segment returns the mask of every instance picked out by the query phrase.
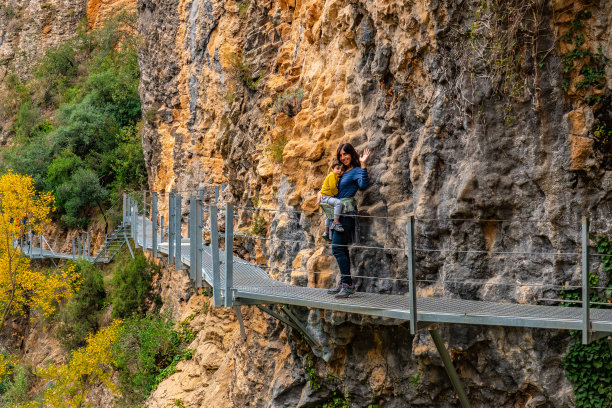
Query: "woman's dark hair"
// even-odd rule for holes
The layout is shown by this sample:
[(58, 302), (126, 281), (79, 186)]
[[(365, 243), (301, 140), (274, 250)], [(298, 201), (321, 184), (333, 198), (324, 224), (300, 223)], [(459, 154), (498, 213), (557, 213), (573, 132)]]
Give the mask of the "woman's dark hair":
[(349, 143), (345, 143), (343, 144), (342, 144), (338, 147), (336, 156), (337, 160), (341, 162), (340, 158), (340, 154), (342, 150), (343, 151), (351, 156), (351, 160), (350, 165), (353, 167), (360, 167), (361, 163), (360, 165), (359, 155), (356, 151), (354, 147)]

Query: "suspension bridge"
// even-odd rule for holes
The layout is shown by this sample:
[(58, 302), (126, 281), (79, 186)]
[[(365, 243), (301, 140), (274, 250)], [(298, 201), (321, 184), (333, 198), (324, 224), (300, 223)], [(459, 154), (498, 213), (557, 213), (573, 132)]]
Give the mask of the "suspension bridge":
[[(405, 252), (408, 261), (405, 279), (408, 285), (408, 294), (402, 295), (357, 292), (347, 298), (337, 298), (325, 289), (294, 285), (273, 279), (266, 270), (274, 267), (253, 264), (234, 255), (234, 240), (249, 238), (281, 243), (286, 240), (269, 236), (258, 236), (234, 231), (235, 211), (254, 212), (256, 208), (236, 207), (230, 203), (219, 209), (217, 187), (214, 200), (207, 204), (202, 190), (185, 198), (177, 192), (162, 194), (145, 192), (140, 197), (123, 196), (122, 222), (112, 235), (105, 240), (105, 244), (96, 256), (91, 255), (89, 242), (84, 238), (80, 243), (73, 242), (71, 254), (62, 254), (52, 250), (47, 242), (47, 249), (43, 249), (44, 237), (40, 235), (38, 247), (33, 246), (33, 236), (22, 250), (28, 257), (73, 259), (78, 256), (93, 262), (109, 262), (123, 245), (127, 245), (133, 254), (129, 239), (133, 240), (134, 245), (152, 253), (154, 257), (164, 257), (179, 270), (187, 270), (196, 288), (211, 287), (214, 306), (235, 308), (244, 339), (245, 335), (239, 305), (254, 305), (305, 333), (310, 342), (314, 341), (304, 326), (287, 308), (283, 308), (287, 316), (280, 315), (262, 305), (274, 304), (302, 306), (343, 312), (407, 320), (412, 334), (422, 328), (428, 328), (463, 407), (469, 406), (457, 374), (441, 339), (431, 325), (439, 323), (572, 330), (581, 330), (583, 344), (609, 336), (612, 332), (612, 310), (596, 307), (601, 305), (589, 301), (593, 289), (598, 289), (590, 284), (589, 239), (589, 221), (583, 218), (581, 229), (581, 249), (570, 253), (551, 253), (547, 255), (570, 255), (580, 258), (582, 283), (572, 288), (580, 288), (583, 301), (574, 301), (579, 307), (566, 307), (439, 297), (418, 297), (417, 290), (415, 252), (420, 249), (415, 246), (415, 218), (413, 214), (406, 215), (406, 247), (392, 249)], [(220, 219), (224, 222), (224, 234), (219, 233)], [(387, 250), (390, 248), (361, 246), (362, 248)], [(160, 196), (164, 199), (162, 212), (159, 207)], [(188, 208), (183, 207), (183, 201), (189, 202)], [(221, 238), (225, 245), (220, 248)]]

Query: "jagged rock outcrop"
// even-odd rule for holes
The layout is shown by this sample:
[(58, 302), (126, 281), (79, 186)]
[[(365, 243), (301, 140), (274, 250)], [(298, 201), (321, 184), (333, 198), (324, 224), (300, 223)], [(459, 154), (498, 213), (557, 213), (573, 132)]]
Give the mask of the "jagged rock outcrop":
[[(603, 62), (593, 82), (583, 83), (582, 67), (590, 62), (560, 58), (570, 50), (581, 47), (610, 58), (612, 53), (609, 5), (564, 1), (519, 1), (417, 0), (413, 1), (307, 0), (297, 1), (139, 0), (141, 95), (148, 120), (142, 137), (152, 190), (195, 190), (207, 183), (226, 182), (235, 203), (285, 210), (315, 211), (315, 197), (339, 142), (352, 142), (358, 149), (371, 148), (370, 188), (357, 196), (361, 213), (388, 218), (366, 218), (361, 221), (361, 239), (367, 245), (400, 248), (404, 245), (405, 215), (412, 210), (417, 217), (417, 246), (438, 251), (418, 253), (417, 268), (421, 295), (526, 302), (558, 297), (558, 289), (533, 286), (497, 286), (492, 283), (532, 282), (559, 285), (579, 282), (580, 270), (577, 256), (499, 256), (492, 252), (577, 252), (581, 215), (591, 216), (596, 233), (610, 234), (609, 212), (612, 195), (611, 145), (595, 135), (596, 126), (612, 127), (609, 117), (611, 66)], [(225, 320), (216, 310), (197, 339), (198, 358), (182, 364), (184, 371), (150, 398), (150, 406), (161, 406), (180, 393), (180, 379), (204, 379), (191, 393), (192, 406), (202, 406), (212, 394), (227, 406), (308, 406), (346, 388), (356, 406), (366, 406), (372, 399), (384, 406), (455, 406), (454, 395), (426, 332), (412, 338), (404, 325), (305, 309), (302, 317), (324, 345), (314, 366), (326, 383), (315, 393), (304, 380), (305, 348), (258, 310), (248, 310), (246, 343), (234, 332), (232, 341), (207, 349), (201, 337)], [(471, 401), (478, 407), (571, 407), (572, 389), (562, 372), (561, 358), (569, 343), (567, 332), (451, 326), (442, 328)], [(300, 243), (272, 243), (267, 248), (247, 240), (236, 243), (244, 258), (268, 258), (275, 278), (320, 287), (330, 285), (331, 276), (290, 270), (295, 269), (326, 273), (337, 271), (329, 249), (317, 245), (322, 221), (319, 215), (261, 212), (268, 235)], [(354, 275), (403, 279), (406, 274), (406, 254), (396, 250), (355, 249), (351, 252)], [(357, 279), (358, 290), (382, 293), (406, 293), (406, 282), (398, 280)], [(202, 361), (214, 358), (230, 381), (208, 372)], [(254, 214), (243, 211), (238, 227), (252, 229)], [(581, 31), (569, 33), (570, 22), (581, 20)], [(473, 222), (462, 219), (489, 219), (510, 221)]]

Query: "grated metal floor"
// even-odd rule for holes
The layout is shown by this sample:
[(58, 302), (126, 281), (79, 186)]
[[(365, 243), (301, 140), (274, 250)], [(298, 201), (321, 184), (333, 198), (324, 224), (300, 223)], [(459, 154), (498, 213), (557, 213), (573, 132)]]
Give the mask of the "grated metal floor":
[[(324, 289), (294, 286), (274, 280), (262, 269), (243, 260), (234, 258), (234, 295), (237, 300), (246, 300), (250, 302), (291, 304), (337, 311), (409, 320), (410, 310), (408, 296), (358, 292), (346, 299), (338, 299)], [(582, 312), (581, 308), (490, 302), (449, 298), (428, 297), (417, 299), (417, 315), (420, 322), (454, 323), (522, 327), (582, 330)], [(612, 332), (612, 310), (591, 309), (592, 329), (599, 332)], [(212, 269), (211, 248), (204, 245), (203, 258), (203, 278), (212, 286)], [(184, 264), (189, 265), (189, 240), (183, 239), (182, 250), (182, 259)], [(221, 268), (221, 285), (224, 285), (224, 265), (225, 253), (220, 250)], [(160, 245), (160, 251), (167, 254), (169, 245), (165, 242)], [(146, 241), (151, 242), (150, 233)]]

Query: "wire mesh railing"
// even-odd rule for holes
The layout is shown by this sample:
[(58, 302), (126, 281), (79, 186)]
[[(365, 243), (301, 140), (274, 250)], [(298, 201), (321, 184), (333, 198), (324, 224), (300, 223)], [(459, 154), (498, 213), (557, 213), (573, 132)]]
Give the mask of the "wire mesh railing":
[[(295, 253), (303, 249), (329, 248), (334, 249), (350, 246), (353, 250), (385, 252), (396, 266), (386, 271), (379, 267), (373, 274), (353, 273), (352, 278), (368, 281), (398, 282), (407, 286), (410, 299), (411, 325), (416, 321), (416, 296), (418, 287), (424, 288), (428, 285), (484, 287), (496, 286), (523, 290), (527, 288), (538, 291), (542, 302), (561, 302), (565, 299), (552, 299), (549, 294), (566, 291), (582, 291), (582, 300), (572, 299), (572, 303), (580, 304), (584, 312), (584, 332), (588, 333), (589, 306), (607, 306), (607, 302), (589, 302), (591, 291), (611, 289), (591, 282), (589, 268), (610, 255), (589, 252), (588, 220), (584, 220), (579, 234), (566, 234), (568, 238), (549, 251), (540, 250), (541, 245), (518, 242), (495, 242), (486, 244), (486, 239), (480, 239), (478, 244), (487, 248), (462, 248), (456, 244), (445, 248), (442, 242), (428, 237), (428, 223), (506, 223), (512, 225), (517, 222), (539, 224), (550, 222), (542, 219), (504, 219), (436, 218), (416, 217), (412, 214), (391, 217), (356, 213), (347, 215), (366, 223), (386, 222), (386, 228), (394, 228), (394, 233), (384, 235), (382, 242), (371, 238), (364, 243), (354, 244), (334, 242), (330, 243), (317, 240), (310, 232), (274, 234), (279, 232), (274, 222), (278, 214), (284, 213), (295, 219), (311, 218), (310, 229), (318, 217), (325, 217), (323, 213), (283, 209), (260, 208), (227, 204), (225, 208), (217, 208), (219, 194), (213, 200), (195, 192), (184, 196), (176, 192), (158, 195), (152, 192), (147, 203), (147, 193), (143, 194), (142, 205), (131, 203), (130, 213), (124, 215), (132, 225), (132, 232), (143, 247), (156, 251), (161, 244), (179, 270), (186, 258), (191, 265), (203, 265), (202, 249), (209, 241), (208, 248), (218, 248), (219, 241), (225, 239), (225, 259), (207, 260), (213, 270), (216, 262), (225, 269), (223, 281), (225, 286), (219, 292), (229, 294), (232, 290), (231, 269), (235, 266), (254, 266), (270, 275), (296, 272), (309, 275), (332, 275), (338, 272), (300, 267), (287, 267), (287, 261), (278, 265), (266, 254), (266, 264), (254, 264), (232, 257), (234, 240), (243, 248), (257, 246), (265, 248), (270, 255), (272, 248), (282, 251), (284, 247), (290, 247), (289, 253)], [(547, 267), (561, 262), (565, 271), (580, 268), (581, 282), (575, 281), (575, 273), (566, 281), (559, 282), (549, 274), (536, 281), (494, 275), (483, 279), (457, 279), (444, 273), (433, 279), (415, 269), (425, 257), (438, 257), (444, 262), (446, 258), (458, 256), (475, 257), (462, 259), (466, 262), (482, 259), (489, 261), (509, 260), (525, 270), (529, 264), (540, 268), (543, 263)], [(268, 212), (272, 222), (257, 233), (249, 231), (249, 220)], [(168, 198), (161, 212), (157, 201), (161, 197)], [(190, 273), (197, 282), (199, 272), (190, 267)], [(142, 226), (141, 239), (138, 234), (138, 225)], [(404, 242), (397, 236), (405, 233)], [(405, 272), (401, 275), (397, 275), (399, 269)], [(189, 255), (181, 253), (189, 249)], [(226, 305), (233, 301), (225, 299)], [(372, 234), (379, 239), (381, 234)]]

